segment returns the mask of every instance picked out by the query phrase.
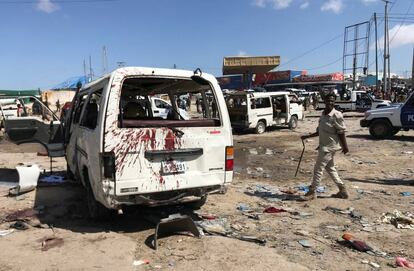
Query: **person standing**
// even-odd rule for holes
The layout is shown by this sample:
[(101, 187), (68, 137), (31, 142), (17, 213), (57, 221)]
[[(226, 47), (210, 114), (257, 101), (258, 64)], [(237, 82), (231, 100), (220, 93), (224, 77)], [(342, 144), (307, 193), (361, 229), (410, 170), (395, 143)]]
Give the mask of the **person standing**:
[(347, 199), (349, 196), (344, 183), (340, 178), (335, 168), (334, 161), (335, 153), (340, 150), (345, 154), (349, 152), (345, 134), (346, 127), (342, 113), (338, 111), (334, 108), (336, 96), (334, 93), (329, 93), (324, 98), (325, 108), (319, 120), (319, 124), (316, 132), (308, 135), (301, 136), (302, 140), (312, 137), (319, 136), (318, 156), (315, 165), (313, 179), (308, 192), (304, 196), (303, 200), (311, 200), (316, 198), (316, 189), (322, 179), (323, 169), (325, 168), (328, 173), (338, 187), (339, 192), (331, 197)]

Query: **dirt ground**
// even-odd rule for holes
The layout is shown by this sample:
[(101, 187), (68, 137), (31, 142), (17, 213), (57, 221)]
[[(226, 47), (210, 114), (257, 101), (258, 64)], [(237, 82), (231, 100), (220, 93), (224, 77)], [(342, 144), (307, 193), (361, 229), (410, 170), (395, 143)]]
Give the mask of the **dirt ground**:
[[(235, 156), (235, 178), (227, 194), (210, 195), (206, 205), (191, 215), (195, 217), (209, 214), (217, 219), (197, 221), (207, 229), (203, 237), (197, 239), (188, 234), (171, 235), (160, 239), (157, 252), (152, 247), (153, 224), (147, 221), (143, 210), (133, 210), (114, 216), (107, 222), (94, 222), (87, 219), (86, 205), (82, 188), (77, 184), (50, 185), (40, 184), (36, 190), (17, 197), (7, 197), (8, 187), (19, 179), (14, 167), (20, 162), (34, 162), (49, 171), (49, 159), (36, 153), (42, 149), (34, 145), (15, 146), (2, 139), (0, 144), (0, 230), (7, 230), (17, 221), (22, 221), (27, 230), (15, 229), (12, 233), (0, 237), (0, 270), (277, 270), (392, 270), (395, 256), (403, 256), (414, 261), (414, 229), (399, 229), (395, 226), (381, 221), (382, 213), (397, 211), (414, 213), (414, 195), (403, 196), (401, 192), (414, 192), (414, 131), (400, 132), (394, 139), (378, 141), (371, 138), (367, 129), (359, 127), (360, 114), (346, 112), (347, 135), (350, 151), (349, 155), (337, 154), (336, 161), (340, 176), (345, 180), (351, 195), (349, 200), (334, 199), (329, 196), (338, 191), (327, 175), (323, 181), (324, 190), (315, 201), (307, 202), (298, 201), (298, 196), (304, 194), (296, 188), (309, 184), (316, 155), (317, 138), (306, 142), (306, 149), (298, 176), (294, 177), (296, 168), (302, 149), (300, 135), (315, 131), (319, 112), (313, 112), (293, 131), (286, 129), (273, 129), (261, 135), (245, 133), (234, 136)], [(349, 232), (359, 239), (368, 242), (377, 252), (372, 254), (357, 251), (341, 241), (343, 232)], [(58, 174), (64, 172), (66, 163), (63, 159), (53, 159), (53, 170)], [(288, 211), (274, 214), (263, 212), (268, 207), (282, 208)], [(140, 266), (140, 260), (150, 262)], [(207, 231), (219, 233), (210, 236)]]

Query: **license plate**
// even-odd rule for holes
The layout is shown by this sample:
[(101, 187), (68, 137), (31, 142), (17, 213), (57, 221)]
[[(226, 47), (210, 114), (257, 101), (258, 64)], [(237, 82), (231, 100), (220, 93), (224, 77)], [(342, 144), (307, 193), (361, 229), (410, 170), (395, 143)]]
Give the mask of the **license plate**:
[(168, 161), (162, 161), (161, 165), (162, 167), (162, 172), (165, 174), (167, 174), (182, 173), (186, 171), (186, 166), (185, 162), (181, 161), (178, 161), (170, 160)]

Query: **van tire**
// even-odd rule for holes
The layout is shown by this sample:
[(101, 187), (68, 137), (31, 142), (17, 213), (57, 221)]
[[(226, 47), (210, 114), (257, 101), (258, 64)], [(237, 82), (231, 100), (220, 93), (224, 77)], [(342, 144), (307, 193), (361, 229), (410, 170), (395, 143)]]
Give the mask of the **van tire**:
[(266, 130), (266, 125), (264, 121), (261, 120), (259, 121), (258, 122), (255, 129), (256, 134), (261, 134), (265, 132)]
[[(89, 213), (89, 217), (93, 220), (99, 221), (103, 221), (109, 219), (111, 215), (111, 210), (108, 209), (96, 200), (90, 184), (89, 179), (86, 175), (85, 177), (85, 185), (88, 211)], [(84, 174), (87, 175), (87, 172)]]
[(393, 128), (392, 133), (392, 135), (395, 135), (402, 129), (398, 128)]
[(389, 122), (388, 120), (382, 119), (376, 119), (378, 120), (374, 120), (370, 125), (369, 131), (371, 135), (372, 136), (376, 139), (385, 139), (391, 137), (393, 134), (393, 128)]
[(289, 129), (293, 130), (297, 128), (298, 123), (298, 119), (297, 116), (291, 116), (291, 118), (288, 125), (289, 125)]
[(200, 209), (206, 202), (207, 200), (207, 195), (202, 196), (199, 200), (198, 200), (186, 203), (186, 206), (191, 209), (196, 210)]

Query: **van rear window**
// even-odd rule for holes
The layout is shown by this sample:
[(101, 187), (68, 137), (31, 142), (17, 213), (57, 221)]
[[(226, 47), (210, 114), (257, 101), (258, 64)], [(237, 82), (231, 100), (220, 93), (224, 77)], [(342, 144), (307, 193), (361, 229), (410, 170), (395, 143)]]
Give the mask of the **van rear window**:
[(216, 97), (210, 85), (200, 84), (190, 79), (186, 79), (151, 77), (134, 77), (125, 79), (122, 85), (121, 92), (121, 97), (119, 106), (118, 127), (123, 128), (161, 127), (165, 126), (172, 127), (204, 127), (221, 126), (221, 121), (220, 106), (218, 105)]

